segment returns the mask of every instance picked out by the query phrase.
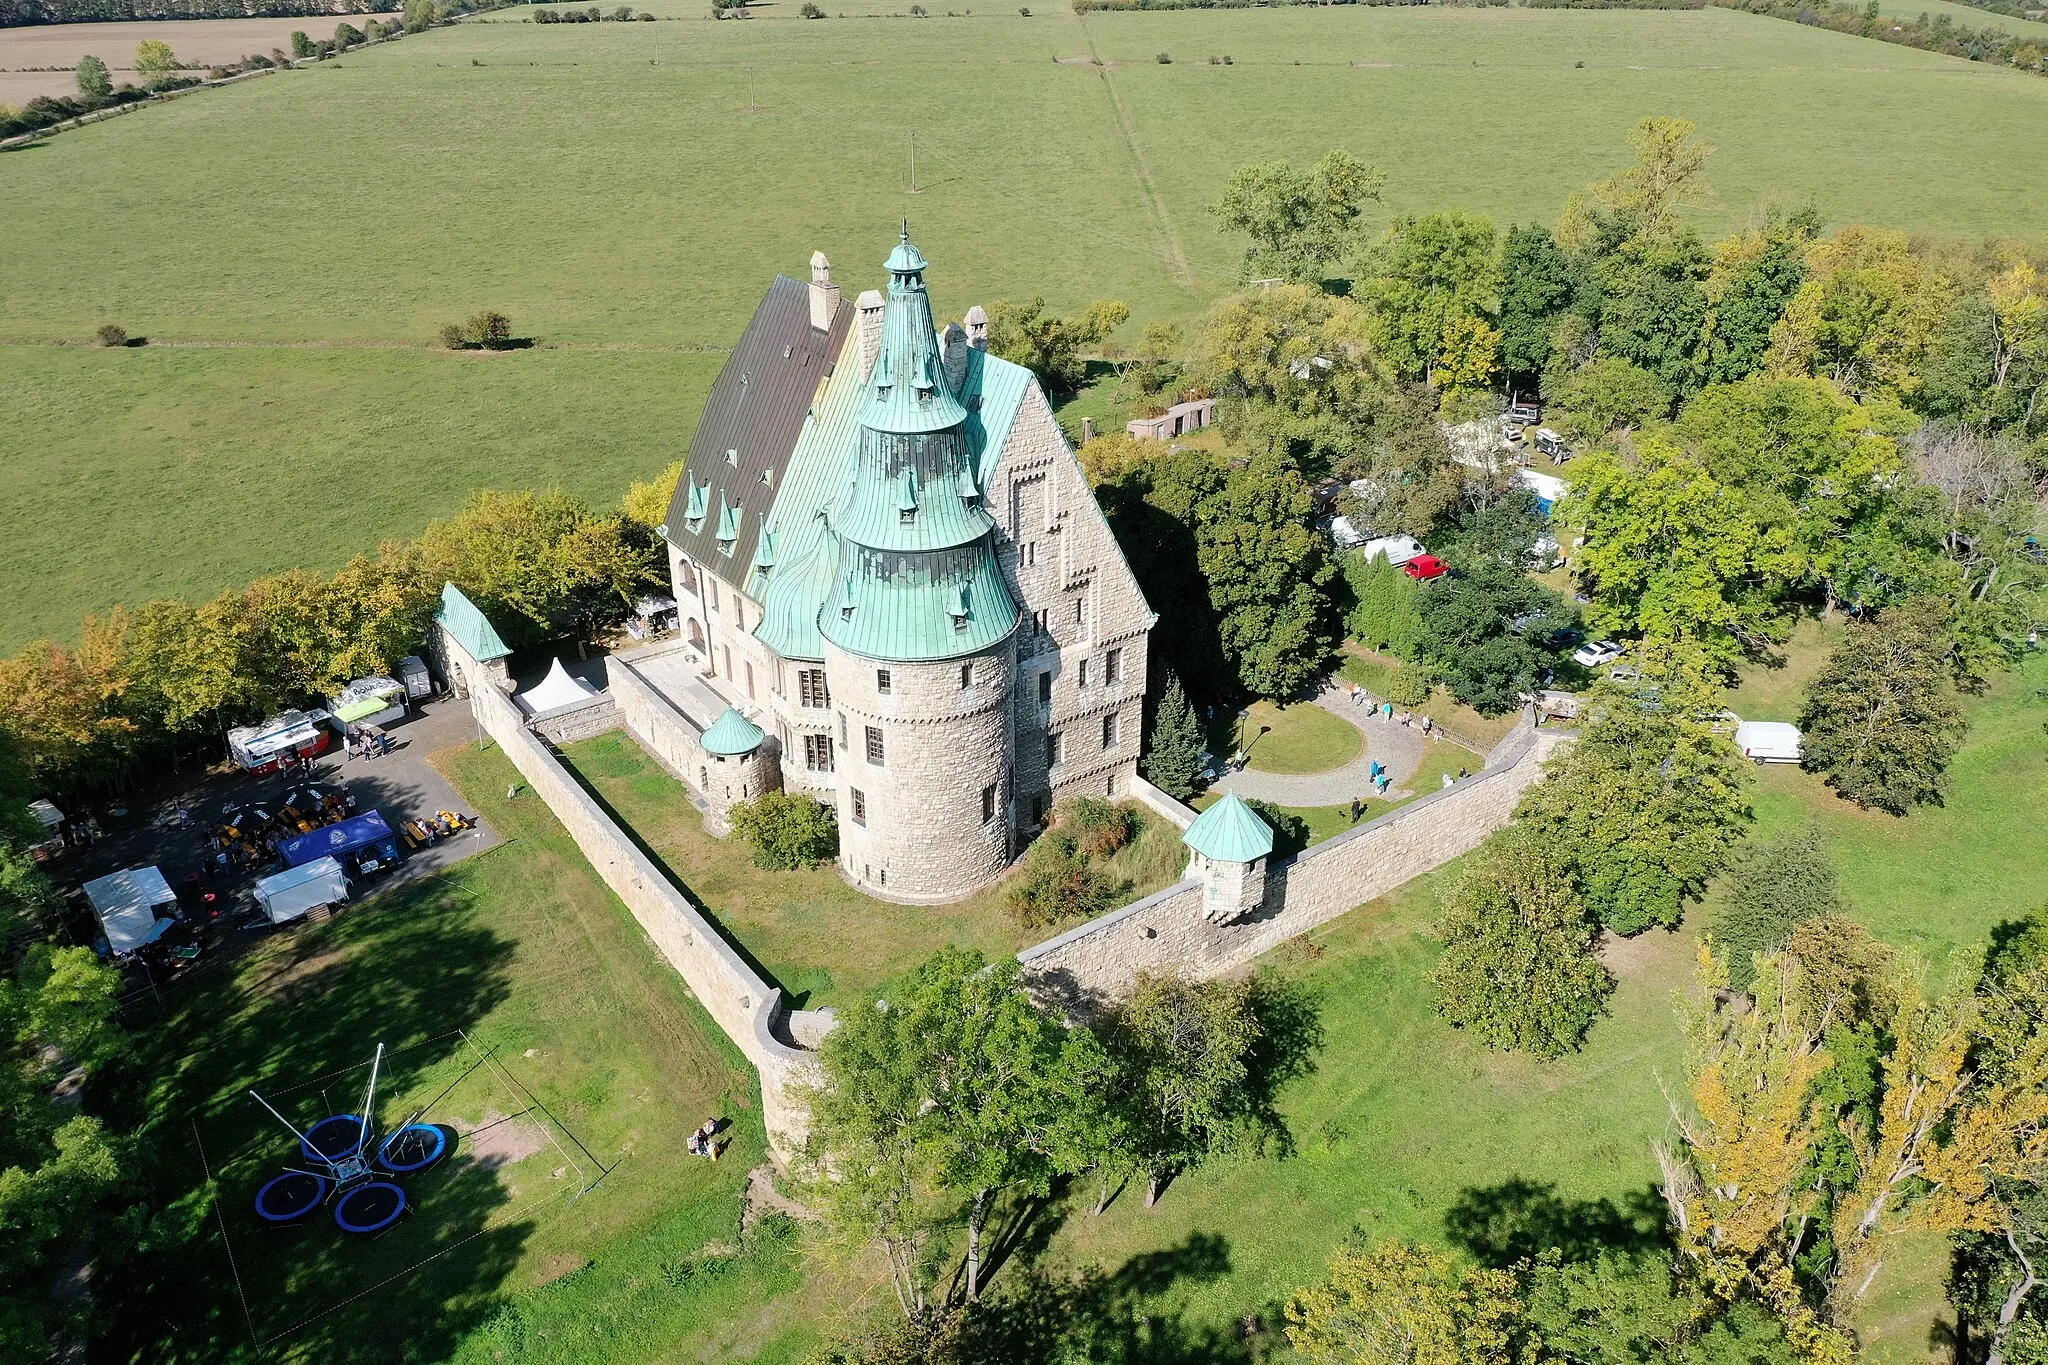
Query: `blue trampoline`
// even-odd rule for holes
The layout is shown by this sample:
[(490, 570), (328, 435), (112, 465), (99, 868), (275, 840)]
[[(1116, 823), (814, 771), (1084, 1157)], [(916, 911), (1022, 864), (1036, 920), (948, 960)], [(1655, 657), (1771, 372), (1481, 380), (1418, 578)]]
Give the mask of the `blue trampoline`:
[(331, 1183), (321, 1176), (299, 1171), (288, 1171), (269, 1181), (259, 1189), (254, 1201), (256, 1214), (268, 1224), (281, 1225), (296, 1222), (306, 1217), (325, 1201)]
[(388, 1181), (373, 1181), (358, 1185), (345, 1192), (336, 1202), (334, 1216), (337, 1225), (345, 1232), (362, 1235), (380, 1233), (392, 1227), (406, 1211), (408, 1201), (403, 1188)]
[(408, 1174), (422, 1170), (438, 1161), (445, 1153), (448, 1145), (446, 1131), (434, 1124), (414, 1123), (402, 1127), (389, 1135), (379, 1147), (378, 1162), (385, 1170), (398, 1175)]
[(365, 1128), (362, 1115), (344, 1114), (322, 1119), (307, 1130), (301, 1139), (301, 1149), (306, 1161), (331, 1164), (357, 1156), (362, 1150)]

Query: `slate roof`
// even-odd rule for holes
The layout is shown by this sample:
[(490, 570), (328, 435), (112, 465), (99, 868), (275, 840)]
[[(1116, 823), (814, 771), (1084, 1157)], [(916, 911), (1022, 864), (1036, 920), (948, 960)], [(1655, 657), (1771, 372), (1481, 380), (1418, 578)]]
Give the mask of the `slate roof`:
[(813, 403), (853, 325), (854, 305), (842, 301), (828, 333), (811, 327), (809, 285), (778, 274), (711, 389), (668, 514), (668, 540), (742, 591), (754, 564), (764, 523), (782, 488), (790, 458)]
[(1271, 854), (1274, 846), (1274, 830), (1264, 819), (1235, 793), (1227, 793), (1221, 800), (1199, 814), (1183, 835), (1183, 843), (1198, 853), (1215, 861), (1250, 863)]
[(511, 655), (511, 651), (484, 614), (451, 582), (446, 582), (435, 618), (471, 656), (481, 663)]

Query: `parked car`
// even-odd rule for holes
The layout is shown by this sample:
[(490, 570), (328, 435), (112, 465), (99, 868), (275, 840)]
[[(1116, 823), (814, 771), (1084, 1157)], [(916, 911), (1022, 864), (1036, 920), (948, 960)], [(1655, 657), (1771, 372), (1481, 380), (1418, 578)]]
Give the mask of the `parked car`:
[(1541, 420), (1541, 405), (1520, 401), (1510, 403), (1505, 415), (1505, 421), (1524, 426), (1533, 425)]
[(1797, 727), (1791, 723), (1759, 721), (1741, 721), (1734, 727), (1734, 743), (1743, 756), (1760, 765), (1767, 763), (1799, 763), (1802, 756), (1802, 736)]
[(1562, 463), (1570, 459), (1572, 453), (1560, 434), (1546, 427), (1537, 429), (1534, 444), (1539, 451), (1558, 463)]
[(1444, 561), (1434, 555), (1422, 554), (1404, 564), (1402, 568), (1404, 574), (1418, 581), (1430, 581), (1441, 577), (1448, 572), (1448, 566)]
[(1602, 667), (1620, 658), (1625, 648), (1615, 640), (1588, 642), (1573, 653), (1573, 660), (1583, 667), (1591, 669)]

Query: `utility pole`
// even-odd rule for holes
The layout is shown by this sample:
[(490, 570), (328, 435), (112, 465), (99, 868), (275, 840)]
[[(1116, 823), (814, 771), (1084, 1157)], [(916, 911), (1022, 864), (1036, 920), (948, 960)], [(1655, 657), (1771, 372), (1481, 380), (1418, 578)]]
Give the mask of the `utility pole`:
[(914, 195), (920, 193), (917, 184), (917, 165), (916, 160), (917, 136), (914, 130), (909, 133), (910, 145), (910, 187), (908, 192)]

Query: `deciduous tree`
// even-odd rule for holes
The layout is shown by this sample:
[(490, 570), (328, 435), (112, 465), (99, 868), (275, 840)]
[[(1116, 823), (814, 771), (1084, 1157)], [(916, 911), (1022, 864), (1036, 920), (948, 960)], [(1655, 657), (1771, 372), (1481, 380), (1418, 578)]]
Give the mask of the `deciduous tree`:
[(1809, 920), (1832, 915), (1841, 907), (1834, 867), (1815, 827), (1807, 827), (1764, 842), (1748, 842), (1735, 857), (1727, 874), (1727, 894), (1712, 920), (1711, 933), (1715, 953), (1726, 962), (1730, 986), (1745, 990), (1755, 975), (1757, 957), (1781, 949), (1797, 925)]
[(1319, 283), (1330, 266), (1344, 256), (1367, 204), (1378, 202), (1385, 177), (1380, 170), (1341, 150), (1331, 150), (1310, 170), (1297, 170), (1284, 160), (1240, 166), (1232, 173), (1218, 202), (1210, 209), (1226, 227), (1250, 237), (1243, 268), (1244, 279), (1277, 278), (1303, 283)]
[(112, 83), (110, 74), (104, 62), (95, 55), (85, 54), (79, 58), (75, 74), (76, 85), (81, 96), (90, 101), (104, 100), (112, 93)]
[(1853, 621), (1808, 690), (1801, 718), (1804, 768), (1821, 774), (1840, 795), (1865, 807), (1903, 816), (1914, 804), (1938, 801), (1946, 788), (1946, 769), (1968, 728), (1950, 680), (1950, 646), (1941, 604), (1920, 599), (1883, 612), (1875, 622)]
[(1459, 213), (1398, 217), (1362, 257), (1354, 292), (1373, 314), (1373, 338), (1379, 349), (1402, 375), (1443, 388), (1484, 384), (1497, 366), (1500, 333), (1488, 324), (1500, 307), (1501, 274), (1497, 235), (1490, 219)]
[(138, 44), (134, 61), (135, 70), (151, 85), (156, 85), (169, 78), (177, 69), (177, 64), (171, 45), (158, 39), (145, 39)]
[(1514, 1276), (1506, 1271), (1462, 1267), (1436, 1249), (1391, 1241), (1369, 1248), (1355, 1238), (1333, 1255), (1324, 1281), (1297, 1291), (1287, 1304), (1287, 1337), (1296, 1352), (1318, 1365), (1506, 1365), (1513, 1360), (1522, 1305)]
[(1042, 296), (1021, 304), (999, 300), (989, 306), (989, 349), (998, 356), (1031, 369), (1048, 390), (1070, 391), (1078, 387), (1086, 374), (1085, 351), (1096, 346), (1129, 318), (1129, 308), (1120, 301), (1094, 301), (1079, 318), (1060, 318), (1047, 312)]

